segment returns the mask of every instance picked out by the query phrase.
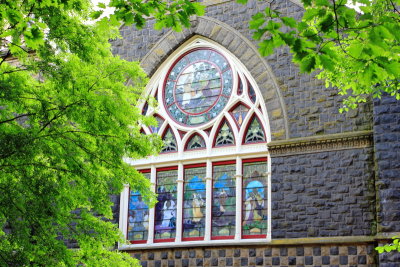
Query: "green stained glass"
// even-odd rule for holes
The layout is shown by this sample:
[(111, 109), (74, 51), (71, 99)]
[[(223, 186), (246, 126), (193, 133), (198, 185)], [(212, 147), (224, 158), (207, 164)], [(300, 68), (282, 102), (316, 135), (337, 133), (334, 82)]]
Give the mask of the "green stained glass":
[(218, 165), (213, 167), (213, 192), (212, 215), (212, 237), (221, 236), (234, 236), (235, 232), (236, 201), (236, 189), (234, 176), (236, 171), (236, 164), (229, 164), (225, 165)]
[(261, 142), (266, 141), (264, 132), (262, 127), (257, 117), (254, 117), (249, 127), (245, 137), (245, 143)]
[(168, 129), (163, 139), (164, 145), (164, 146), (161, 152), (172, 152), (177, 151), (177, 145), (176, 140), (173, 134), (171, 129)]
[(223, 123), (222, 127), (219, 130), (219, 132), (216, 138), (215, 145), (216, 146), (221, 146), (233, 144), (235, 143), (234, 140), (234, 136), (231, 129), (228, 125), (227, 121), (225, 120)]
[(190, 139), (187, 145), (187, 148), (185, 149), (189, 150), (203, 148), (206, 146), (203, 138), (196, 134)]

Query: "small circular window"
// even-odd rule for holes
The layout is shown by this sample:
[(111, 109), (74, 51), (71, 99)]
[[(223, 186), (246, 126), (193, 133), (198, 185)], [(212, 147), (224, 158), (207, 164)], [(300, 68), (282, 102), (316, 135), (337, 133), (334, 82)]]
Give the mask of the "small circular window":
[(224, 56), (212, 49), (206, 48), (198, 48), (189, 51), (180, 57), (172, 66), (168, 73), (164, 87), (164, 98), (166, 109), (173, 119), (182, 125), (195, 126), (203, 124), (212, 120), (222, 111), (231, 96), (233, 84), (233, 75), (231, 66)]

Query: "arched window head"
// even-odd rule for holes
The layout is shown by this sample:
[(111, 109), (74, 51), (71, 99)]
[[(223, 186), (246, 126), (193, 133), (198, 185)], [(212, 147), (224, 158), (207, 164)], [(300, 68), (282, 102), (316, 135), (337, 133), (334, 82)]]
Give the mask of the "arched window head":
[(153, 75), (147, 87), (147, 96), (158, 101), (157, 107), (143, 103), (139, 108), (145, 111), (147, 116), (154, 116), (159, 125), (144, 129), (149, 133), (158, 133), (165, 144), (160, 154), (149, 158), (129, 161), (140, 170), (150, 170), (148, 176), (154, 186), (154, 192), (158, 194), (156, 207), (146, 210), (145, 206), (138, 212), (134, 212), (134, 207), (141, 207), (142, 203), (136, 194), (125, 191), (120, 207), (129, 207), (130, 214), (121, 213), (123, 223), (121, 229), (134, 248), (151, 248), (174, 245), (192, 247), (217, 244), (224, 240), (230, 243), (255, 242), (265, 242), (271, 235), (270, 193), (269, 156), (265, 142), (269, 139), (269, 131), (267, 111), (262, 95), (256, 82), (244, 65), (229, 51), (216, 43), (201, 37), (193, 37), (170, 55)]
[(173, 152), (177, 151), (177, 144), (176, 139), (171, 129), (169, 128), (168, 128), (165, 134), (163, 139), (164, 145), (164, 146), (161, 152)]
[(250, 122), (245, 138), (245, 143), (263, 142), (267, 140), (265, 140), (265, 135), (261, 124), (256, 116), (254, 116)]
[(190, 150), (197, 149), (205, 148), (206, 146), (205, 142), (203, 138), (197, 134), (196, 134), (192, 136), (188, 142), (186, 148), (186, 150)]
[(215, 144), (216, 147), (221, 146), (227, 145), (231, 145), (235, 144), (235, 139), (232, 131), (231, 128), (226, 120), (223, 120), (219, 129), (218, 134), (216, 137)]

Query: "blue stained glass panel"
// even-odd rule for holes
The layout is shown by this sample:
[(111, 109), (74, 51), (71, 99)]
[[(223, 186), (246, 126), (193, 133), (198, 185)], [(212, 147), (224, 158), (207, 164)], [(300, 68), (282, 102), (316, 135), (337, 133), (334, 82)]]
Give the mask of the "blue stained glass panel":
[(158, 201), (155, 207), (155, 232), (154, 239), (164, 239), (175, 238), (176, 232), (176, 214), (177, 192), (176, 179), (177, 181), (177, 170), (168, 170), (164, 171), (157, 171), (157, 182), (156, 191), (158, 195), (157, 199)]
[(267, 162), (251, 162), (243, 164), (243, 204), (242, 208), (243, 212), (242, 235), (263, 235), (267, 233)]
[[(133, 241), (138, 241), (147, 240), (148, 235), (149, 217), (149, 210), (147, 204), (143, 201), (142, 197), (139, 192), (135, 191), (130, 191), (130, 194), (128, 208), (128, 240)], [(143, 175), (148, 179), (150, 179), (150, 173), (144, 173)]]

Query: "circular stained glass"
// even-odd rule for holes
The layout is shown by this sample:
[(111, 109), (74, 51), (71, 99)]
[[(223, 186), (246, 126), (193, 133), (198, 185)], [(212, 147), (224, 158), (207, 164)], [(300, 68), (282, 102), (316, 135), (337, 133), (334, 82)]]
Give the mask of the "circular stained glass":
[(231, 67), (226, 58), (219, 53), (211, 49), (203, 48), (189, 51), (174, 63), (167, 76), (164, 88), (164, 96), (166, 108), (170, 115), (180, 124), (192, 126), (203, 124), (215, 118), (222, 110), (228, 101), (232, 91), (233, 81), (233, 76)]

